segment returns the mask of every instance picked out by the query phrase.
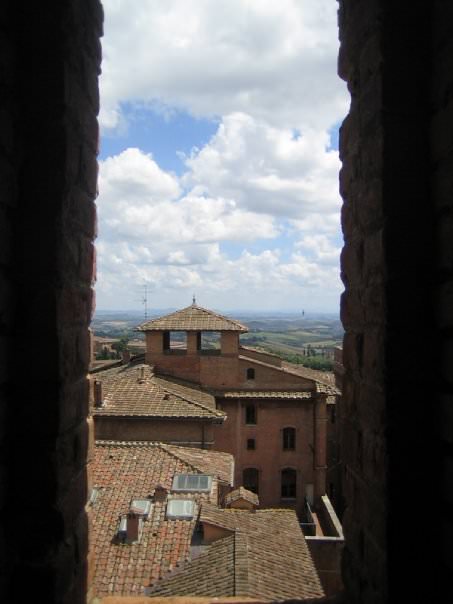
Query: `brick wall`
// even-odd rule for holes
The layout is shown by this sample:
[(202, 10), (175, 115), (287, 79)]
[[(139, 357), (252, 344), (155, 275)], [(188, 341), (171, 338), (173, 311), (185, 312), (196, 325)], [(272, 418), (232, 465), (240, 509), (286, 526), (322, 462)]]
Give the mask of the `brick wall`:
[[(342, 320), (346, 331), (344, 341), (344, 382), (342, 404), (342, 453), (345, 465), (344, 482), (347, 507), (343, 519), (346, 541), (343, 572), (349, 602), (394, 602), (403, 589), (407, 600), (431, 597), (446, 571), (446, 557), (442, 555), (441, 530), (421, 531), (420, 506), (425, 504), (439, 523), (444, 523), (443, 534), (452, 536), (452, 497), (440, 487), (452, 468), (452, 426), (451, 311), (451, 239), (453, 151), (452, 134), (453, 91), (451, 3), (393, 2), (384, 0), (367, 3), (346, 0), (340, 1), (340, 75), (347, 80), (351, 96), (351, 110), (341, 129), (340, 151), (343, 164), (339, 183), (344, 202), (342, 217), (345, 245), (342, 255), (342, 275), (345, 286), (341, 307)], [(439, 439), (439, 425), (447, 426), (443, 444)], [(406, 568), (400, 563), (403, 559), (410, 561)]]
[(101, 440), (148, 441), (160, 441), (175, 444), (179, 443), (183, 446), (191, 446), (190, 442), (195, 446), (200, 447), (203, 440), (207, 448), (211, 447), (213, 439), (213, 428), (211, 424), (198, 421), (182, 420), (148, 420), (141, 418), (95, 416), (96, 439)]
[[(281, 502), (281, 470), (287, 467), (297, 469), (297, 500), (294, 506), (301, 510), (305, 493), (305, 484), (315, 484), (313, 452), (314, 444), (314, 421), (313, 402), (300, 401), (292, 402), (287, 400), (275, 401), (255, 401), (245, 400), (241, 401), (222, 399), (221, 406), (228, 418), (223, 425), (214, 427), (214, 446), (216, 450), (232, 453), (235, 458), (235, 486), (243, 485), (243, 470), (250, 467), (259, 469), (260, 474), (259, 497), (261, 506), (279, 506)], [(292, 451), (284, 451), (282, 445), (282, 431), (284, 427), (294, 427), (296, 431), (296, 449)], [(256, 425), (246, 425), (245, 420), (245, 405), (254, 403), (257, 407)], [(256, 450), (247, 450), (247, 441), (254, 437), (256, 444)]]
[(0, 334), (0, 458), (1, 468), (0, 529), (1, 575), (0, 600), (17, 603), (37, 597), (44, 602), (85, 602), (87, 583), (87, 520), (84, 510), (87, 491), (87, 443), (89, 436), (87, 420), (89, 341), (88, 326), (91, 318), (95, 220), (98, 91), (97, 78), (100, 62), (99, 37), (103, 20), (100, 4), (94, 0), (88, 3), (75, 2), (23, 3), (4, 1), (0, 10)]

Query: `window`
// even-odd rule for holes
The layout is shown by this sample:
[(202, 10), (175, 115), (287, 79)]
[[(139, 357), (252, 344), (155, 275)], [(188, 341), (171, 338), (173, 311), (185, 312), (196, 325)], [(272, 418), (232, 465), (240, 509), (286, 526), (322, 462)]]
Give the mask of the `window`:
[(212, 477), (207, 475), (187, 474), (176, 474), (173, 480), (172, 491), (203, 491), (207, 492), (211, 490), (212, 482)]
[(255, 369), (253, 368), (248, 368), (247, 371), (247, 380), (251, 380), (255, 379)]
[(256, 409), (255, 405), (247, 405), (245, 408), (246, 424), (251, 424), (253, 425), (257, 423), (256, 418)]
[(130, 505), (130, 511), (142, 516), (146, 518), (148, 517), (151, 509), (151, 501), (148, 499), (132, 499)]
[(243, 486), (247, 489), (257, 494), (258, 494), (259, 490), (259, 471), (255, 468), (246, 468), (243, 472)]
[(289, 468), (284, 468), (281, 473), (281, 498), (296, 498), (296, 470)]
[(247, 449), (250, 450), (255, 450), (256, 446), (255, 439), (253, 438), (249, 438), (251, 439), (247, 439)]
[(295, 450), (296, 436), (296, 429), (291, 427), (287, 427), (283, 429), (282, 433), (283, 443), (282, 441), (283, 450)]
[(189, 520), (193, 518), (194, 514), (194, 500), (174, 499), (168, 500), (167, 509), (167, 519), (182, 519)]

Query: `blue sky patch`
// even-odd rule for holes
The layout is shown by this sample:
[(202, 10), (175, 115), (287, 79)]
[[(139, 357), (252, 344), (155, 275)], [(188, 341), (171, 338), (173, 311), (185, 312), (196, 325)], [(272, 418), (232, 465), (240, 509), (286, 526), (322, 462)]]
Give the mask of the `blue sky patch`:
[(125, 126), (118, 129), (114, 132), (107, 132), (102, 134), (100, 156), (101, 160), (111, 156), (117, 155), (129, 147), (137, 147), (147, 153), (152, 153), (154, 159), (163, 170), (170, 171), (180, 175), (186, 170), (178, 151), (188, 155), (194, 146), (200, 148), (207, 144), (213, 135), (217, 132), (219, 120), (197, 119), (185, 112), (175, 111), (165, 114), (146, 107), (138, 107), (130, 103), (124, 103), (121, 108), (125, 121)]

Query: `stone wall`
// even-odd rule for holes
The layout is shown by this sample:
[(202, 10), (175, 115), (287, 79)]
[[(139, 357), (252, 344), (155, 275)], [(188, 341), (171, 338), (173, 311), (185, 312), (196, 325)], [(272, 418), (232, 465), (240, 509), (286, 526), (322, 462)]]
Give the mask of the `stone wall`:
[[(453, 468), (452, 407), (452, 286), (453, 134), (452, 3), (406, 2), (341, 0), (339, 13), (341, 46), (338, 73), (348, 82), (352, 105), (340, 133), (342, 217), (345, 244), (342, 255), (342, 276), (345, 287), (340, 313), (346, 331), (343, 346), (345, 370), (342, 403), (342, 448), (346, 509), (343, 519), (346, 543), (342, 570), (349, 602), (393, 602), (404, 592), (406, 600), (431, 599), (432, 593), (447, 574), (447, 561), (439, 535), (452, 535), (452, 495), (444, 488)], [(439, 530), (420, 533), (420, 507), (425, 504), (433, 513)], [(445, 427), (443, 443), (439, 438), (440, 424)], [(411, 563), (405, 566), (400, 562), (406, 558)]]
[(46, 3), (3, 2), (0, 11), (0, 425), (1, 496), (0, 501), (0, 599), (5, 602), (31, 601), (37, 597), (43, 602), (85, 602), (87, 586), (87, 519), (84, 509), (87, 492), (87, 458), (89, 431), (87, 422), (89, 342), (88, 328), (92, 311), (97, 161), (98, 74), (101, 56), (99, 40), (103, 17), (99, 1), (86, 3), (53, 1)]

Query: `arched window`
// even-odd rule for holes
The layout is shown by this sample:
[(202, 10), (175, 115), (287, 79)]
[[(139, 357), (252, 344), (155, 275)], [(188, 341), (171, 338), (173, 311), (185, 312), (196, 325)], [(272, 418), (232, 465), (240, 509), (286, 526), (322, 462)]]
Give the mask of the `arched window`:
[(282, 432), (282, 444), (283, 450), (295, 450), (296, 440), (296, 432), (295, 428), (289, 427), (285, 427)]
[(296, 474), (296, 470), (289, 468), (284, 468), (281, 473), (281, 498), (296, 498), (297, 489), (296, 488), (297, 479)]
[(247, 489), (257, 494), (258, 494), (259, 490), (259, 473), (258, 469), (254, 468), (247, 468), (243, 470), (243, 486)]
[(248, 368), (247, 371), (247, 380), (251, 380), (255, 379), (255, 369), (253, 368)]

